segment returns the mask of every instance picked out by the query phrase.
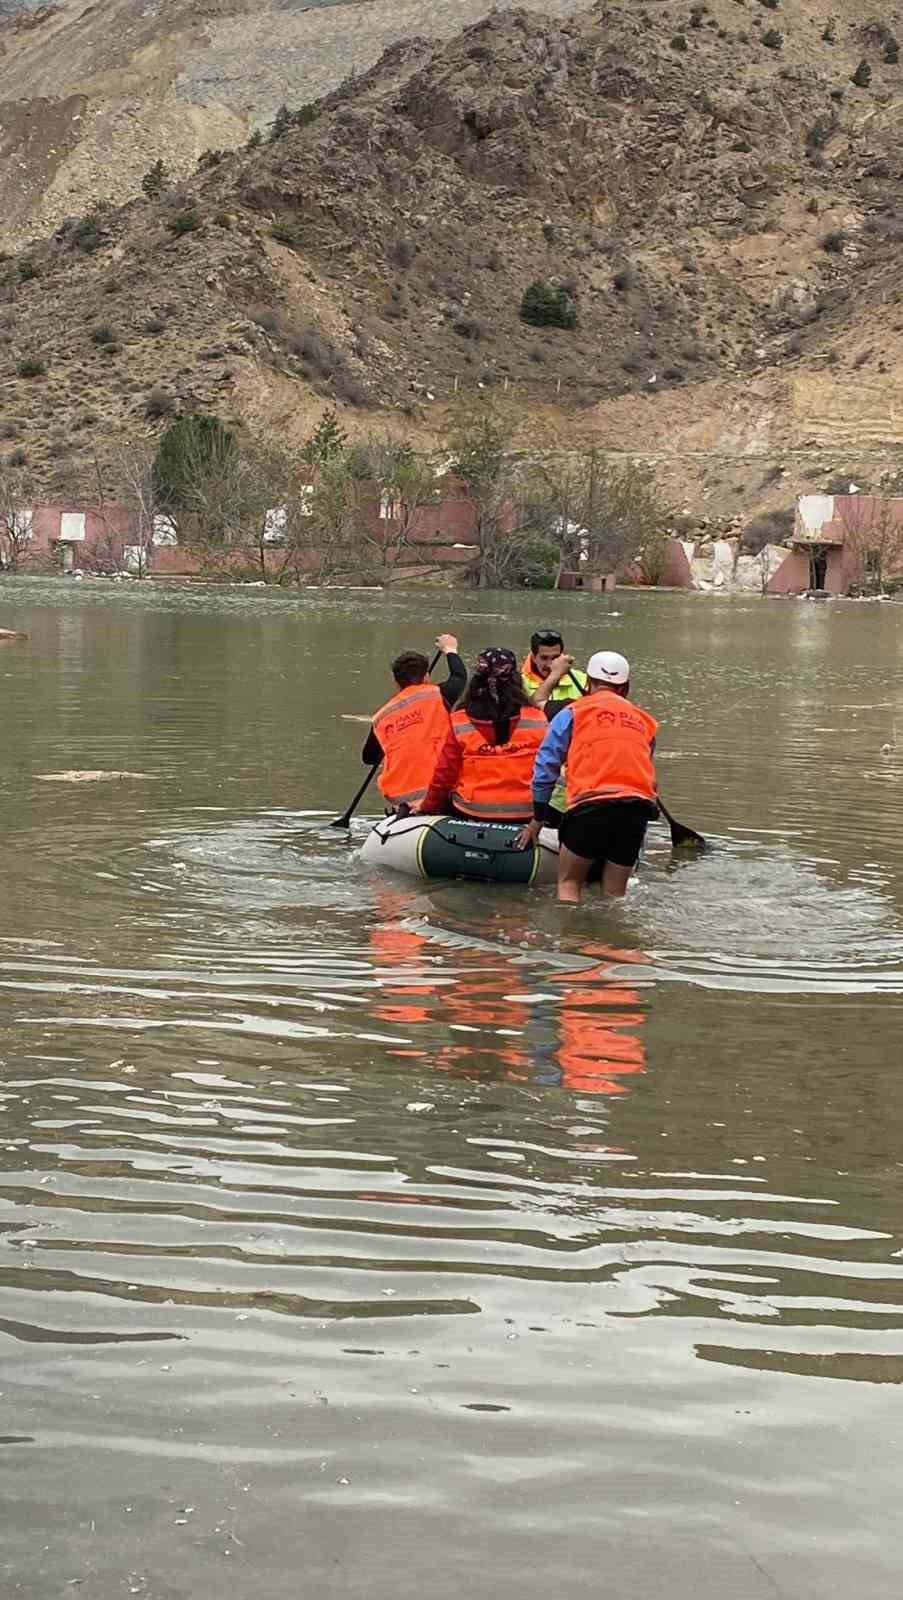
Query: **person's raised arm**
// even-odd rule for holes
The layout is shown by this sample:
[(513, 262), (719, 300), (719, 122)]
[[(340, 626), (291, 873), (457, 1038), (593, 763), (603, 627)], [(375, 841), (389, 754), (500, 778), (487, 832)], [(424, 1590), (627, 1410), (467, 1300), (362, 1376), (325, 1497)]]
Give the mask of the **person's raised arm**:
[(446, 680), (440, 687), (440, 691), (447, 708), (451, 709), (458, 701), (466, 686), (467, 678), (466, 668), (458, 653), (458, 638), (450, 633), (443, 633), (436, 638), (436, 647), (445, 655), (448, 672)]
[(574, 657), (562, 653), (552, 664), (548, 675), (533, 692), (529, 698), (529, 703), (536, 708), (543, 708), (557, 686), (574, 665)]

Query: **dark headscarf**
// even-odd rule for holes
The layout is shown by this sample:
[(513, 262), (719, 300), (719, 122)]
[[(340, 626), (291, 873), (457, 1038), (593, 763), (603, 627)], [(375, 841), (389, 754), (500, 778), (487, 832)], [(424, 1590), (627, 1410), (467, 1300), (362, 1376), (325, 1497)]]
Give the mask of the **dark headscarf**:
[(463, 706), (474, 719), (493, 723), (494, 735), (493, 742), (498, 745), (507, 743), (510, 737), (511, 724), (527, 701), (514, 652), (504, 647), (489, 647), (481, 652), (462, 701)]

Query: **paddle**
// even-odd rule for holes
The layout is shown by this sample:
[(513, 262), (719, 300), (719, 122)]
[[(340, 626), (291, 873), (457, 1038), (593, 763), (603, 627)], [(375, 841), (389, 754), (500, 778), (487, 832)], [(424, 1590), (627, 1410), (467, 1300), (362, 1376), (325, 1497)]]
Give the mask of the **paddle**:
[[(694, 848), (700, 851), (707, 850), (707, 842), (703, 836), (694, 830), (682, 824), (672, 816), (658, 794), (657, 800), (658, 808), (670, 827), (672, 848)], [(584, 697), (590, 692), (588, 688), (581, 685), (570, 670), (562, 676), (568, 678)]]
[(657, 801), (658, 807), (669, 826), (671, 837), (672, 848), (693, 848), (701, 852), (708, 848), (706, 839), (696, 831), (683, 825), (672, 816), (658, 794)]
[[(348, 830), (350, 826), (351, 819), (357, 807), (380, 768), (382, 761), (380, 760), (371, 766), (366, 776), (345, 812), (338, 818), (333, 820), (330, 825), (335, 828)], [(428, 675), (434, 669), (443, 651), (437, 650), (428, 667)]]

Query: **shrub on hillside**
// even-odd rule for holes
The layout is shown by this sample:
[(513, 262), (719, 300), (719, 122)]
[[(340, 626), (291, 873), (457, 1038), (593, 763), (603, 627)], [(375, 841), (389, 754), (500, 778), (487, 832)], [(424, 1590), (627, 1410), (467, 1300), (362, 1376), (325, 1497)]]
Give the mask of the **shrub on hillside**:
[(417, 251), (417, 246), (414, 240), (405, 234), (399, 234), (390, 242), (387, 252), (389, 259), (401, 269), (407, 269), (413, 264)]
[(103, 245), (105, 238), (99, 214), (95, 209), (76, 221), (72, 228), (70, 237), (73, 244), (76, 248), (85, 253), (93, 253)]
[(194, 209), (178, 212), (166, 222), (166, 227), (176, 238), (200, 230), (202, 226), (202, 219), (199, 213)]
[(899, 44), (894, 34), (886, 24), (876, 20), (872, 20), (866, 24), (862, 31), (863, 36), (867, 41), (882, 49), (882, 58), (886, 64), (899, 64)]
[(174, 398), (170, 392), (159, 386), (154, 386), (146, 395), (144, 405), (144, 415), (151, 420), (157, 420), (172, 415), (175, 410), (176, 403)]
[(782, 34), (777, 29), (768, 29), (762, 37), (762, 45), (773, 50), (779, 50), (783, 47), (784, 39)]
[(670, 43), (672, 49), (680, 53), (685, 53), (688, 49), (688, 41), (685, 33), (677, 33), (671, 38)]
[(144, 194), (151, 199), (157, 198), (167, 187), (169, 179), (169, 172), (162, 158), (158, 158), (143, 176), (141, 180), (141, 187)]
[(272, 238), (290, 248), (300, 248), (302, 243), (297, 224), (291, 221), (275, 222), (270, 230)]
[(294, 127), (304, 127), (316, 120), (319, 113), (317, 107), (310, 104), (306, 104), (292, 111), (284, 103), (278, 110), (270, 128), (270, 142), (274, 142), (281, 138), (288, 130)]
[(343, 365), (343, 356), (314, 326), (309, 326), (297, 342), (297, 354), (319, 375), (325, 377), (333, 377)]
[(115, 331), (108, 325), (102, 324), (97, 326), (92, 330), (91, 337), (92, 341), (97, 345), (102, 346), (113, 344), (116, 340), (116, 336)]
[(19, 361), (16, 370), (18, 377), (26, 379), (32, 379), (44, 376), (47, 371), (47, 365), (42, 359), (35, 357), (26, 357)]
[(821, 241), (821, 246), (827, 253), (836, 254), (842, 254), (846, 241), (846, 236), (841, 230), (834, 230), (824, 235)]
[(478, 341), (484, 337), (485, 330), (483, 325), (478, 319), (471, 317), (461, 317), (454, 322), (454, 331), (461, 337), (469, 340)]
[(837, 115), (833, 113), (819, 115), (807, 131), (805, 143), (807, 151), (811, 154), (824, 148), (837, 126)]
[(532, 326), (542, 327), (549, 326), (571, 329), (575, 327), (577, 319), (576, 306), (564, 288), (541, 279), (535, 279), (524, 292), (519, 313), (522, 320)]
[(862, 88), (866, 88), (871, 84), (872, 70), (867, 61), (863, 58), (858, 65), (850, 80), (856, 86)]
[(250, 317), (253, 322), (264, 331), (274, 335), (278, 334), (280, 327), (279, 319), (271, 309), (264, 307), (254, 307), (250, 313)]
[(789, 540), (793, 532), (794, 524), (794, 510), (789, 509), (761, 513), (748, 523), (741, 536), (741, 550), (747, 554), (759, 554), (766, 544), (782, 544)]
[(18, 262), (18, 273), (20, 280), (24, 282), (34, 280), (40, 276), (39, 270), (36, 264), (31, 259), (27, 257)]

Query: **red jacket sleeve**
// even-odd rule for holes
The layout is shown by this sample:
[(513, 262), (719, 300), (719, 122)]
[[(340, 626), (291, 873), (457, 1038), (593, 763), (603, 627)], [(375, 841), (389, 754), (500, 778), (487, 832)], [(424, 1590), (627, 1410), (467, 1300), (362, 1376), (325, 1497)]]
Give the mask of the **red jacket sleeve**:
[(427, 794), (421, 806), (421, 812), (427, 815), (441, 812), (451, 792), (456, 788), (460, 775), (463, 759), (463, 751), (452, 728), (447, 735), (446, 742), (439, 755)]

